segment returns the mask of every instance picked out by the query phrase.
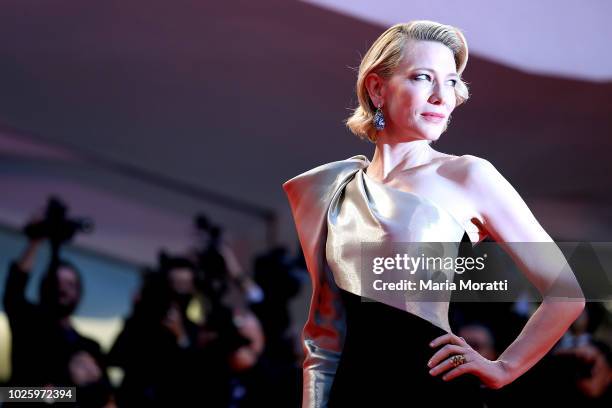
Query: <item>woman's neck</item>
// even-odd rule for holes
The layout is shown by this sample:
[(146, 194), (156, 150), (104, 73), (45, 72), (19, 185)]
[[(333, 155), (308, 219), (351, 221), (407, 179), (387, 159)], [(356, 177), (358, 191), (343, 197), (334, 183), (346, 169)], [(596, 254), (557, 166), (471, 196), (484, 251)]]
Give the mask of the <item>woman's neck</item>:
[(431, 147), (429, 140), (416, 140), (397, 142), (393, 142), (389, 141), (384, 138), (379, 138), (376, 143), (376, 146), (373, 158), (367, 170), (367, 174), (383, 182), (394, 172), (410, 169), (428, 163), (434, 158), (441, 155)]

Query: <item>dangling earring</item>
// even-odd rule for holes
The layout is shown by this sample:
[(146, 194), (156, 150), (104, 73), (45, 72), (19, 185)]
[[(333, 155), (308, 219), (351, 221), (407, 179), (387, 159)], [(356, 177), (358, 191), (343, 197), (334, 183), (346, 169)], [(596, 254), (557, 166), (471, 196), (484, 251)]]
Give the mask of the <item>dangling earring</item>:
[(374, 127), (379, 131), (384, 129), (385, 125), (385, 120), (384, 115), (381, 108), (382, 105), (379, 103), (377, 107), (377, 109), (374, 116), (372, 120), (373, 122)]

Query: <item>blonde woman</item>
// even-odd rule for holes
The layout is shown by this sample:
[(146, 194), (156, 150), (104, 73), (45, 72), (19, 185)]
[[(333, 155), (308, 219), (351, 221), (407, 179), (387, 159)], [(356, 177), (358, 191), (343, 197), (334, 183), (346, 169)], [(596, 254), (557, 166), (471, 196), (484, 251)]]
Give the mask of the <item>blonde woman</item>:
[[(448, 302), (407, 302), (398, 304), (383, 297), (372, 302), (362, 302), (363, 288), (359, 245), (364, 242), (459, 242), (466, 239), (475, 244), (487, 236), (500, 243), (527, 242), (553, 242), (534, 217), (520, 196), (489, 161), (470, 155), (455, 156), (436, 151), (430, 146), (446, 129), (453, 109), (468, 99), (468, 88), (461, 78), (468, 59), (468, 44), (458, 28), (429, 21), (415, 21), (391, 26), (373, 44), (361, 61), (357, 82), (359, 105), (347, 122), (351, 132), (376, 144), (372, 160), (359, 156), (319, 166), (286, 182), (283, 186), (288, 196), (313, 287), (309, 316), (303, 332), (305, 355), (303, 367), (303, 407), (413, 406), (417, 399), (425, 398), (428, 406), (480, 406), (479, 386), (498, 389), (510, 383), (529, 369), (547, 353), (584, 308), (583, 297), (571, 302), (543, 302), (532, 316), (517, 339), (494, 361), (485, 358), (452, 332), (448, 320)], [(552, 273), (560, 259), (526, 255), (510, 244), (505, 248), (542, 294), (558, 277)], [(577, 285), (572, 273), (567, 279)]]

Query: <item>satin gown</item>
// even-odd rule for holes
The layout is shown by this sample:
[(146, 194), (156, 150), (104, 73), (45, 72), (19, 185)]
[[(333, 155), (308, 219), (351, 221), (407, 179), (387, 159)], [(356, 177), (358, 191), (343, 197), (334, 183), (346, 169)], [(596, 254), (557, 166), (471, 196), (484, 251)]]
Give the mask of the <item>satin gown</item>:
[[(463, 226), (448, 212), (435, 203), (416, 194), (392, 188), (369, 177), (365, 171), (370, 163), (366, 157), (361, 155), (320, 166), (297, 176), (282, 184), (289, 201), (313, 287), (309, 315), (303, 331), (305, 357), (303, 365), (303, 407), (367, 407), (460, 406), (481, 407), (478, 378), (468, 374), (448, 382), (428, 374), (427, 360), (436, 352), (427, 345), (432, 339), (451, 331), (448, 319), (450, 291), (433, 301), (407, 291), (375, 291), (362, 268), (364, 244), (383, 245), (412, 242), (434, 243), (436, 256), (460, 256), (460, 242), (469, 242)], [(442, 277), (453, 281), (453, 270), (442, 270)]]

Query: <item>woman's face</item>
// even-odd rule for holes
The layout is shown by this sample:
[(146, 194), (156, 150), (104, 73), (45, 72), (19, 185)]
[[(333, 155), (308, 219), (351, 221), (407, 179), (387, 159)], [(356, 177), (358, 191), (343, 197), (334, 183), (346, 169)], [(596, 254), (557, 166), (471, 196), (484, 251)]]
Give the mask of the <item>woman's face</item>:
[(386, 124), (385, 129), (388, 134), (403, 137), (408, 137), (416, 139), (437, 140), (445, 129), (451, 113), (456, 105), (455, 86), (459, 79), (456, 71), (455, 62), (452, 51), (442, 43), (431, 41), (412, 41), (407, 42), (403, 59), (393, 75), (383, 85), (381, 93)]

